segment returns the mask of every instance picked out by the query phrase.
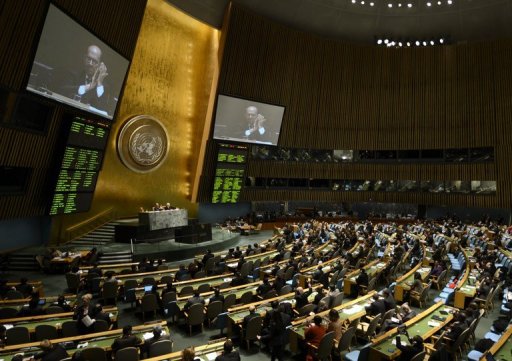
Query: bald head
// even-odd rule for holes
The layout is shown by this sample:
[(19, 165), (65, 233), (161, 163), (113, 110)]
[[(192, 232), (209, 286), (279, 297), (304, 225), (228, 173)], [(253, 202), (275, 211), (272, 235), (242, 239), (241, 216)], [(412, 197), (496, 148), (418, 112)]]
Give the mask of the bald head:
[(85, 69), (86, 73), (90, 76), (94, 75), (94, 74), (98, 67), (101, 62), (102, 52), (100, 48), (95, 45), (91, 45), (87, 48), (87, 52), (84, 61)]

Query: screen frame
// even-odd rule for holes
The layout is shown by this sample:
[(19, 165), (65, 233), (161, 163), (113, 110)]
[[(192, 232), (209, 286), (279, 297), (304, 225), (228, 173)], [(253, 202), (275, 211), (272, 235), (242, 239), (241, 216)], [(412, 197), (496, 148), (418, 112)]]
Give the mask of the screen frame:
[[(120, 108), (120, 102), (124, 96), (124, 92), (128, 75), (131, 71), (132, 59), (125, 56), (117, 48), (100, 36), (82, 21), (71, 14), (65, 9), (51, 1), (49, 1), (44, 11), (44, 16), (41, 18), (40, 23), (37, 28), (37, 32), (33, 42), (29, 58), (30, 61), (28, 65), (22, 87), (21, 93), (33, 95), (39, 99), (43, 99), (49, 101), (54, 105), (65, 107), (66, 111), (70, 109), (76, 112), (84, 113), (92, 117), (98, 117), (113, 123), (116, 119)], [(85, 31), (102, 42), (109, 47), (111, 51), (128, 62), (128, 65), (121, 84), (117, 105), (113, 113), (111, 118), (105, 116), (98, 113), (84, 110), (67, 103), (61, 102), (54, 98), (49, 96), (45, 96), (37, 92), (33, 92), (28, 89), (32, 68), (35, 61), (38, 48), (41, 41), (43, 31), (51, 6), (53, 6), (64, 14), (77, 25), (81, 27)]]
[[(224, 142), (231, 143), (247, 145), (263, 145), (273, 147), (278, 147), (280, 143), (281, 139), (281, 135), (287, 107), (283, 105), (275, 103), (264, 102), (264, 101), (226, 93), (217, 93), (215, 100), (215, 105), (213, 110), (212, 119), (210, 139), (220, 143)], [(217, 114), (220, 96), (223, 96), (244, 101), (254, 102), (265, 105), (282, 108), (283, 112), (279, 129), (279, 133), (278, 138), (275, 144), (270, 144), (266, 142), (251, 141), (247, 141), (228, 138), (230, 139), (215, 137), (215, 126), (217, 123)]]

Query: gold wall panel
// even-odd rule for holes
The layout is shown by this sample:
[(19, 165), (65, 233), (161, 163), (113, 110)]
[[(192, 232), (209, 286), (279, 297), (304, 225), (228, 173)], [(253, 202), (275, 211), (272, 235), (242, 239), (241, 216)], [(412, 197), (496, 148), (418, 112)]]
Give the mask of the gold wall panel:
[[(190, 217), (195, 217), (198, 206), (190, 201), (190, 197), (198, 156), (212, 83), (218, 48), (219, 31), (212, 28), (194, 19), (161, 0), (148, 0), (139, 36), (117, 118), (110, 136), (102, 171), (100, 173), (91, 211), (87, 213), (65, 217), (62, 229), (85, 220), (113, 206), (118, 216), (129, 216), (137, 214), (140, 207), (150, 208), (155, 202), (165, 203), (169, 202), (175, 206), (188, 209)], [(122, 164), (116, 152), (116, 140), (122, 124), (129, 118), (139, 114), (148, 114), (160, 120), (166, 128), (169, 136), (169, 153), (163, 165), (153, 172), (142, 174), (135, 173)]]

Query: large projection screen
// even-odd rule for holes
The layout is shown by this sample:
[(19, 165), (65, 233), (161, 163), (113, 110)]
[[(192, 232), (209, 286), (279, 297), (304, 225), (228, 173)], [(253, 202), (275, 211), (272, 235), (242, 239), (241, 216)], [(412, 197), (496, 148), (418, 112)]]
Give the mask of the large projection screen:
[(214, 127), (213, 139), (235, 141), (247, 143), (277, 145), (278, 143), (285, 107), (261, 102), (224, 95), (219, 95), (217, 101), (217, 106)]

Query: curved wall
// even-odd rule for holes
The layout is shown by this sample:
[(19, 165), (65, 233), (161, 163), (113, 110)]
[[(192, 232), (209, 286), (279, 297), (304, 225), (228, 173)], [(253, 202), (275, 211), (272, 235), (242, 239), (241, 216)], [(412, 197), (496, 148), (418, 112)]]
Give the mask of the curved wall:
[[(411, 194), (373, 195), (378, 201), (494, 207), (510, 207), (512, 197), (508, 163), (512, 156), (512, 148), (508, 139), (511, 130), (512, 86), (512, 40), (452, 46), (398, 49), (348, 44), (298, 31), (256, 15), (241, 7), (232, 7), (218, 88), (218, 92), (286, 106), (280, 141), (280, 146), (297, 148), (391, 150), (495, 147), (495, 162), (488, 164), (400, 164), (380, 166), (368, 164), (346, 164), (340, 165), (271, 163), (252, 160), (248, 166), (248, 175), (258, 177), (320, 178), (317, 174), (329, 174), (333, 179), (496, 180), (498, 192), (495, 196)], [(277, 191), (252, 189), (243, 191), (242, 200), (276, 200), (307, 199), (365, 201), (372, 197), (371, 192), (344, 195), (340, 192)], [(209, 174), (205, 170), (200, 200), (207, 201)]]

